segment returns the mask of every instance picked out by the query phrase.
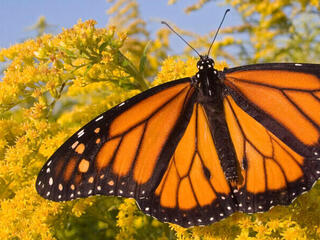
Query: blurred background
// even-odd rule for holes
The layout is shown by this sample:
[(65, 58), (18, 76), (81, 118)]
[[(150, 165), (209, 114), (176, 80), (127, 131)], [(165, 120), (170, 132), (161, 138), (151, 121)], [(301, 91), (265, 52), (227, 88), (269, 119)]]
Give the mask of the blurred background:
[[(61, 32), (62, 28), (71, 28), (80, 18), (84, 21), (90, 19), (97, 20), (97, 27), (104, 27), (111, 21), (110, 19), (115, 13), (107, 12), (113, 5), (112, 1), (96, 0), (93, 2), (86, 0), (81, 0), (77, 1), (73, 0), (67, 1), (58, 0), (53, 2), (33, 0), (27, 1), (9, 1), (3, 0), (0, 4), (0, 30), (1, 34), (0, 47), (8, 47), (11, 45), (36, 36), (43, 33), (57, 33)], [(164, 20), (175, 24), (180, 28), (202, 35), (215, 30), (227, 8), (232, 8), (231, 4), (223, 3), (218, 4), (213, 1), (207, 3), (205, 8), (202, 8), (197, 11), (191, 11), (187, 16), (185, 10), (195, 2), (190, 0), (184, 1), (179, 1), (170, 5), (165, 1), (152, 1), (142, 0), (137, 2), (138, 5), (136, 10), (132, 5), (128, 12), (138, 14), (140, 19), (145, 22), (145, 28), (150, 34), (150, 39), (155, 39), (157, 31), (163, 27), (159, 21)], [(224, 26), (233, 26), (238, 25), (241, 21), (241, 17), (234, 8), (227, 18)], [(184, 44), (179, 40), (178, 44), (174, 44), (171, 48), (177, 52), (182, 50)], [(135, 1), (130, 1), (119, 7), (123, 10), (129, 6), (128, 3), (133, 4)], [(8, 20), (13, 17), (14, 15), (14, 20)]]
[[(259, 4), (249, 0), (244, 1), (228, 0), (224, 1), (206, 0), (192, 0), (180, 1), (174, 0), (164, 1), (149, 1), (145, 0), (131, 1), (96, 0), (93, 2), (85, 0), (71, 0), (67, 1), (59, 0), (53, 2), (36, 0), (22, 1), (15, 0), (11, 1), (4, 0), (0, 1), (0, 47), (5, 48), (11, 45), (45, 33), (59, 34), (63, 28), (70, 28), (80, 19), (84, 20), (93, 19), (97, 21), (97, 27), (104, 27), (108, 24), (122, 25), (118, 26), (126, 31), (128, 27), (136, 26), (131, 31), (143, 38), (150, 40), (155, 40), (160, 29), (164, 27), (160, 23), (161, 19), (167, 21), (182, 33), (188, 36), (187, 40), (195, 43), (196, 47), (200, 48), (204, 51), (207, 46), (203, 42), (209, 40), (215, 31), (222, 18), (224, 12), (227, 8), (231, 9), (223, 25), (223, 32), (230, 35), (233, 41), (223, 44), (234, 48), (228, 48), (227, 60), (232, 60), (234, 64), (272, 60), (297, 61), (310, 61), (319, 52), (318, 47), (314, 46), (319, 39), (318, 27), (319, 14), (316, 6), (318, 1), (263, 1)], [(174, 35), (170, 40), (169, 54), (181, 54), (186, 47), (184, 43)], [(312, 55), (304, 54), (306, 49), (312, 49)], [(218, 39), (224, 38), (221, 33)]]
[(226, 9), (231, 9), (225, 20), (211, 53), (218, 66), (233, 66), (269, 62), (303, 62), (320, 63), (320, 0), (262, 0), (160, 0), (156, 1), (144, 0), (58, 0), (54, 1), (42, 0), (0, 0), (0, 223), (0, 239), (226, 239), (320, 239), (320, 190), (317, 184), (311, 192), (302, 196), (289, 207), (277, 207), (264, 214), (245, 215), (240, 213), (207, 227), (184, 229), (173, 224), (161, 223), (139, 211), (133, 200), (99, 196), (62, 203), (47, 202), (37, 194), (34, 187), (36, 177), (42, 166), (55, 150), (78, 129), (94, 117), (122, 101), (157, 84), (186, 76), (192, 76), (196, 71), (196, 54), (175, 35), (161, 24), (160, 20), (165, 20), (195, 48), (201, 53), (206, 53)]

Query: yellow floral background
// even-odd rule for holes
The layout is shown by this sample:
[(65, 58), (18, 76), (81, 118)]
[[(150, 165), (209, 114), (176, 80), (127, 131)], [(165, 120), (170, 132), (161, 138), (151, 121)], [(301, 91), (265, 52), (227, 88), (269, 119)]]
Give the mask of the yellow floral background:
[[(37, 195), (34, 185), (37, 174), (44, 163), (61, 144), (78, 129), (94, 117), (128, 98), (157, 84), (195, 74), (197, 59), (190, 57), (191, 50), (187, 48), (181, 56), (168, 57), (171, 32), (164, 28), (157, 31), (156, 38), (150, 41), (147, 23), (139, 16), (139, 2), (128, 0), (113, 0), (113, 5), (108, 12), (112, 17), (111, 23), (104, 28), (96, 28), (94, 20), (80, 22), (56, 35), (43, 35), (0, 50), (0, 61), (4, 63), (3, 76), (0, 87), (0, 239), (186, 239), (320, 239), (320, 185), (316, 184), (310, 192), (300, 197), (288, 207), (279, 206), (266, 213), (260, 213), (251, 215), (239, 213), (210, 226), (185, 229), (173, 224), (165, 224), (145, 215), (138, 210), (134, 200), (100, 196), (60, 203), (49, 202)], [(221, 28), (220, 40), (213, 45), (212, 56), (225, 60), (217, 63), (216, 67), (221, 69), (227, 65), (234, 65), (261, 62), (307, 62), (320, 63), (320, 4), (318, 0), (266, 0), (262, 1), (246, 0), (227, 0), (220, 2), (231, 4), (241, 15), (244, 22), (237, 26)], [(179, 32), (193, 37), (191, 44), (200, 51), (208, 49), (214, 31), (203, 36), (178, 28)], [(184, 10), (188, 13), (205, 7), (209, 0), (193, 0), (193, 4)], [(168, 4), (174, 4), (176, 0), (170, 0)], [(234, 36), (246, 36), (241, 39)]]

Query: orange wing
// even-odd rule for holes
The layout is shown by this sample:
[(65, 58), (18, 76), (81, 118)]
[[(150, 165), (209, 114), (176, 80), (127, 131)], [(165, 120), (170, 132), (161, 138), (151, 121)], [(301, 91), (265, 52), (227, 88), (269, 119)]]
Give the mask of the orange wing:
[(236, 103), (231, 96), (227, 96), (224, 101), (226, 118), (231, 137), (241, 169), (241, 178), (243, 181), (239, 182), (233, 192), (237, 200), (237, 204), (240, 211), (252, 213), (266, 211), (275, 205), (282, 204), (290, 204), (297, 196), (311, 188), (315, 182), (320, 176), (320, 161), (315, 158), (307, 158), (298, 153), (240, 108)]
[(313, 64), (286, 64), (260, 64), (240, 67), (226, 70), (224, 73), (224, 82), (237, 104), (245, 111), (254, 118), (291, 148), (303, 156), (310, 158), (316, 158), (320, 156), (320, 72), (319, 65)]
[(155, 187), (166, 168), (173, 152), (186, 126), (191, 115), (194, 95), (194, 89), (190, 82), (190, 78), (185, 78), (158, 86), (134, 97), (97, 117), (81, 129), (63, 144), (53, 155), (43, 167), (36, 182), (36, 188), (40, 195), (50, 200), (61, 201), (98, 194), (123, 196), (140, 198), (150, 193)]
[(202, 104), (196, 103), (193, 108), (193, 113), (185, 132), (176, 149), (171, 159), (168, 167), (153, 195), (138, 200), (139, 206), (145, 213), (150, 214), (162, 221), (176, 223), (182, 226), (187, 227), (198, 225), (206, 225), (220, 220), (228, 216), (236, 210), (232, 197), (232, 192), (223, 172), (212, 137), (207, 117)]

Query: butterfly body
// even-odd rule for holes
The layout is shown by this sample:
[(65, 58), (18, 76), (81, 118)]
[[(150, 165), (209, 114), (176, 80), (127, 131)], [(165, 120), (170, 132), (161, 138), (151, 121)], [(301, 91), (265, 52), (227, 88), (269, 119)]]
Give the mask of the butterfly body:
[(64, 201), (94, 195), (109, 195), (135, 198), (142, 211), (157, 218), (162, 221), (175, 223), (185, 227), (209, 224), (220, 220), (238, 211), (250, 213), (266, 211), (276, 205), (288, 205), (300, 194), (310, 189), (320, 176), (320, 64), (288, 64), (280, 63), (251, 65), (219, 71), (215, 69), (213, 60), (208, 57), (201, 57), (197, 65), (199, 70), (195, 76), (176, 80), (152, 88), (118, 105), (95, 118), (72, 136), (51, 156), (40, 172), (36, 184), (37, 192), (45, 198), (55, 201)]
[(214, 60), (206, 56), (202, 56), (196, 65), (199, 70), (193, 78), (195, 83), (199, 86), (197, 101), (202, 104), (208, 118), (209, 125), (214, 143), (216, 147), (223, 170), (226, 177), (229, 181), (238, 181), (237, 165), (235, 152), (229, 133), (225, 117), (223, 101), (224, 98), (227, 93), (227, 90), (222, 80), (219, 76), (219, 71), (214, 68)]

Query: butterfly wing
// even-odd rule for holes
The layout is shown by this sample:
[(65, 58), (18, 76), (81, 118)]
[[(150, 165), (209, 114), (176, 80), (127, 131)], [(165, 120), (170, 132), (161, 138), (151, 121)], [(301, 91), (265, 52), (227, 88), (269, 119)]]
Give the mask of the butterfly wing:
[(167, 169), (154, 193), (142, 199), (137, 200), (141, 209), (146, 213), (151, 215), (162, 221), (175, 223), (184, 227), (188, 227), (198, 225), (206, 225), (220, 220), (228, 216), (237, 209), (232, 198), (233, 197), (231, 189), (224, 175), (213, 140), (209, 125), (210, 125), (204, 108), (202, 104), (196, 103), (193, 108), (193, 112), (191, 118), (182, 138), (181, 139), (171, 158)]
[(224, 100), (226, 119), (241, 170), (241, 178), (243, 179), (234, 190), (234, 194), (238, 202), (238, 207), (240, 211), (252, 213), (266, 211), (272, 206), (280, 204), (284, 205), (289, 204), (300, 194), (310, 189), (320, 176), (320, 144), (319, 140), (320, 132), (320, 103), (319, 99), (320, 89), (320, 66), (309, 64), (300, 65), (290, 64), (262, 64), (226, 70), (224, 80), (230, 94)]
[(194, 89), (190, 82), (191, 78), (184, 78), (152, 88), (122, 103), (94, 119), (67, 140), (50, 158), (39, 173), (36, 183), (36, 188), (39, 194), (45, 198), (56, 201), (63, 201), (97, 194), (122, 196), (140, 198), (154, 190), (167, 166), (173, 151), (186, 127), (191, 114), (194, 96)]
[(264, 126), (279, 138), (286, 144), (291, 147), (300, 154), (307, 157), (320, 157), (320, 116), (319, 112), (320, 108), (320, 65), (314, 64), (289, 64), (281, 63), (279, 64), (262, 64), (252, 65), (229, 69), (223, 72), (224, 82), (229, 92), (240, 107)]

